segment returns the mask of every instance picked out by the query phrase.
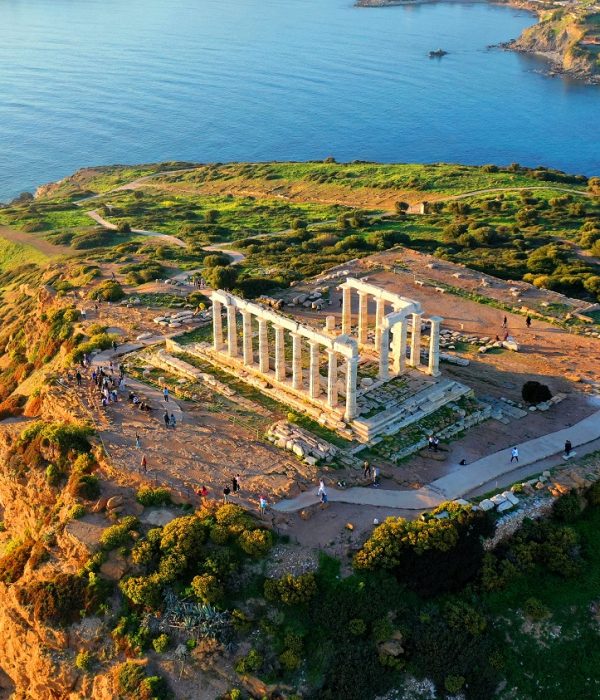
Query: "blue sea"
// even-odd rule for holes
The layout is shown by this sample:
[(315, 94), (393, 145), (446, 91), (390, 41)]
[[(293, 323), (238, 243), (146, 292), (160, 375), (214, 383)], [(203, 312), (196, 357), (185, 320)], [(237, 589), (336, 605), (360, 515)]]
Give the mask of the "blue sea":
[[(89, 165), (177, 160), (202, 161), (318, 159), (435, 162), (541, 164), (587, 175), (600, 173), (600, 88), (544, 75), (544, 61), (486, 47), (515, 37), (536, 19), (533, 15), (507, 7), (482, 3), (445, 2), (386, 8), (355, 8), (350, 0), (3, 0), (0, 4), (0, 201)], [(428, 52), (439, 47), (449, 52), (442, 59), (430, 59)]]

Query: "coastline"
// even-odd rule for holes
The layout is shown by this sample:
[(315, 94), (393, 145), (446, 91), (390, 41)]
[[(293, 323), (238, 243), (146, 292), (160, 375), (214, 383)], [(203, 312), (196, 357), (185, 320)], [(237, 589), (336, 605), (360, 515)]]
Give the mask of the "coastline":
[(488, 3), (507, 6), (533, 13), (537, 18), (537, 22), (524, 30), (520, 36), (514, 39), (494, 45), (487, 48), (498, 48), (503, 50), (512, 51), (541, 59), (548, 64), (546, 70), (539, 71), (550, 77), (567, 77), (589, 85), (600, 85), (600, 75), (580, 65), (565, 67), (566, 47), (562, 53), (557, 47), (550, 50), (543, 50), (540, 46), (536, 46), (535, 34), (543, 20), (544, 14), (557, 7), (551, 3), (543, 3), (532, 0), (356, 0), (355, 7), (368, 8), (376, 8), (430, 4), (441, 1), (445, 2), (477, 4)]

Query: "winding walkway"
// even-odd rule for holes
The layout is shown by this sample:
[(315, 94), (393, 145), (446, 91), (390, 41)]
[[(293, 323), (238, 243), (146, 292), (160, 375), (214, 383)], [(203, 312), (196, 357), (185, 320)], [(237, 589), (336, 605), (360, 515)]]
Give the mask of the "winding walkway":
[[(357, 487), (344, 490), (328, 489), (329, 501), (408, 510), (420, 510), (433, 508), (445, 501), (459, 498), (480, 486), (514, 470), (515, 465), (510, 463), (510, 450), (502, 450), (458, 469), (422, 488), (408, 491), (396, 491), (381, 489)], [(567, 439), (576, 447), (600, 438), (600, 411), (597, 412), (568, 428), (533, 439), (518, 445), (520, 455), (519, 466), (534, 465), (541, 460), (553, 456), (562, 454)], [(273, 506), (274, 510), (282, 512), (293, 512), (318, 503), (319, 499), (315, 491), (301, 493), (297, 498), (283, 500)]]
[[(173, 245), (186, 248), (186, 243), (182, 240), (172, 235), (138, 229), (131, 229), (131, 232), (137, 234), (160, 239)], [(110, 230), (117, 230), (118, 226), (102, 217), (97, 210), (92, 210), (85, 213), (92, 219), (104, 227)]]

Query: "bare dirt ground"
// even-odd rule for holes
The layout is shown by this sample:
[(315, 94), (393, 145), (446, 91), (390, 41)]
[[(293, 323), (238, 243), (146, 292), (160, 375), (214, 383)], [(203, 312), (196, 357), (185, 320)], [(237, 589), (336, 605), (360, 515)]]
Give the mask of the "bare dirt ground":
[(17, 244), (26, 245), (31, 246), (50, 258), (66, 255), (74, 256), (79, 252), (67, 246), (56, 245), (37, 235), (16, 230), (4, 225), (0, 225), (0, 237)]

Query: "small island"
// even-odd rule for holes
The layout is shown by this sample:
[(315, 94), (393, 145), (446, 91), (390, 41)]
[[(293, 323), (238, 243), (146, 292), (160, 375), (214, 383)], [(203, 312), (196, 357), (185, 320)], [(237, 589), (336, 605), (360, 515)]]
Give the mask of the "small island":
[[(524, 30), (519, 38), (500, 44), (500, 48), (543, 57), (550, 63), (549, 75), (567, 75), (590, 84), (600, 84), (600, 4), (582, 0), (577, 0), (567, 3), (561, 1), (513, 0), (497, 0), (513, 6), (535, 12), (539, 20), (537, 24)], [(420, 4), (430, 0), (357, 0), (356, 7), (379, 7)], [(429, 57), (441, 57), (447, 52), (429, 51)]]

